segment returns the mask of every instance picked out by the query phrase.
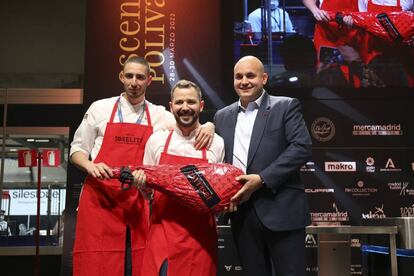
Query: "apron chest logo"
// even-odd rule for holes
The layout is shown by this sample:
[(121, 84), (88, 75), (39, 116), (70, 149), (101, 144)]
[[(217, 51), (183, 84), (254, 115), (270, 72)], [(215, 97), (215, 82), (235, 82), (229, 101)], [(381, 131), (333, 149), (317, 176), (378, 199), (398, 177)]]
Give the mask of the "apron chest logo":
[(126, 136), (115, 136), (115, 143), (124, 144), (141, 144), (142, 142), (142, 137)]

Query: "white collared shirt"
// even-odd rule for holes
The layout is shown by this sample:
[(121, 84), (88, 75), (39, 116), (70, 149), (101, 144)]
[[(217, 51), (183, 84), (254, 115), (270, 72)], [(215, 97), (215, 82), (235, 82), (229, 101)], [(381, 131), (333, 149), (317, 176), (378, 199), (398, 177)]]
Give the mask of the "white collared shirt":
[(264, 91), (260, 97), (254, 101), (249, 103), (246, 108), (242, 107), (240, 100), (238, 104), (239, 108), (235, 130), (234, 142), (233, 153), (233, 165), (239, 168), (244, 172), (246, 172), (247, 161), (248, 157), (248, 153), (251, 139), (253, 128), (258, 111), (263, 99)]
[[(192, 131), (189, 136), (183, 136), (181, 130), (176, 126), (171, 138), (167, 153), (173, 155), (197, 158), (202, 158), (202, 151), (194, 148), (196, 130)], [(160, 160), (161, 154), (164, 150), (164, 146), (170, 132), (169, 130), (163, 130), (152, 134), (146, 144), (143, 162), (144, 165), (158, 165)], [(206, 152), (206, 156), (210, 164), (211, 163), (221, 163), (224, 159), (224, 142), (222, 138), (215, 133), (211, 147)]]
[[(119, 96), (99, 100), (91, 104), (78, 128), (74, 134), (74, 138), (71, 144), (70, 155), (78, 151), (82, 151), (88, 156), (90, 155), (93, 161), (95, 159), (101, 147), (107, 123), (108, 123), (114, 106), (119, 97)], [(175, 123), (175, 119), (173, 115), (166, 110), (164, 106), (155, 105), (147, 101), (146, 102), (150, 115), (152, 125), (155, 131), (166, 129), (171, 129)], [(120, 103), (123, 120), (123, 122), (130, 123), (135, 123), (142, 113), (143, 111), (143, 102), (134, 106), (125, 98), (121, 94)], [(146, 114), (143, 113), (141, 124), (148, 125)], [(118, 112), (115, 112), (114, 123), (119, 122)]]

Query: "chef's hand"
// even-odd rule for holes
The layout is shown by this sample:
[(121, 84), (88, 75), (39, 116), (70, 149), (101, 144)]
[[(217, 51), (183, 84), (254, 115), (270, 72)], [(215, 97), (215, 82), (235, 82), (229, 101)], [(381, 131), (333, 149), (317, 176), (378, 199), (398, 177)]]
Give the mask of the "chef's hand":
[(215, 127), (213, 123), (209, 122), (207, 122), (197, 129), (196, 135), (195, 138), (196, 138), (194, 146), (196, 150), (200, 150), (204, 148), (204, 147), (208, 149), (209, 149), (212, 143), (214, 136), (215, 131)]
[(94, 163), (90, 161), (89, 162), (86, 168), (85, 168), (88, 174), (95, 178), (102, 179), (109, 179), (112, 177), (113, 177), (112, 169), (108, 167), (105, 163), (101, 162), (102, 163)]
[(237, 177), (236, 176), (236, 181), (238, 181), (245, 184), (242, 187), (230, 200), (233, 205), (229, 207), (229, 212), (231, 209), (236, 210), (237, 210), (237, 205), (238, 205), (247, 201), (250, 199), (251, 195), (263, 185), (260, 175), (256, 174), (251, 174), (247, 175), (241, 175)]
[(320, 8), (315, 8), (315, 9), (311, 11), (315, 19), (318, 21), (328, 22), (330, 18), (328, 13), (324, 10), (318, 9)]
[(349, 28), (353, 26), (353, 20), (352, 16), (348, 15), (347, 15), (343, 17), (343, 22), (345, 25), (345, 26), (349, 27)]
[(152, 199), (153, 195), (153, 189), (149, 188), (146, 184), (146, 176), (144, 171), (142, 170), (136, 170), (132, 172), (133, 179), (133, 183), (132, 184), (137, 187), (145, 199), (149, 199), (148, 200)]

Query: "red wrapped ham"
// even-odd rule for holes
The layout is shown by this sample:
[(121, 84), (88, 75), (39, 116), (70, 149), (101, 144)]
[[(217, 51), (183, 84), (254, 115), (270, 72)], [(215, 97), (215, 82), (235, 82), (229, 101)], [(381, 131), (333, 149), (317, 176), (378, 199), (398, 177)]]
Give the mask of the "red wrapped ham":
[(176, 200), (183, 205), (195, 211), (204, 213), (209, 212), (217, 213), (223, 210), (230, 202), (231, 197), (242, 187), (241, 183), (235, 180), (236, 177), (243, 174), (241, 170), (229, 164), (209, 164), (197, 164), (184, 166), (182, 165), (168, 165), (146, 166), (113, 168), (114, 178), (119, 178), (122, 183), (123, 190), (125, 188), (125, 184), (130, 185), (133, 179), (131, 172), (134, 170), (143, 169), (146, 175), (146, 185)]
[(336, 13), (330, 13), (330, 18), (341, 25), (343, 22), (343, 17), (348, 15), (352, 17), (353, 21), (353, 25), (364, 29), (368, 32), (389, 42), (396, 42), (410, 45), (414, 45), (414, 13), (407, 11), (398, 12), (380, 13), (380, 14), (368, 12), (352, 12), (344, 13), (340, 12)]

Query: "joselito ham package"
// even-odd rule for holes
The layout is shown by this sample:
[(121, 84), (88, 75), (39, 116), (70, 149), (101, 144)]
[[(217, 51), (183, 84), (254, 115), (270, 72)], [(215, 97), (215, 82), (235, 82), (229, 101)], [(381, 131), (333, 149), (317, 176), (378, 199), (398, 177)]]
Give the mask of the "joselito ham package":
[(330, 12), (330, 16), (331, 20), (334, 20), (341, 25), (343, 22), (343, 17), (348, 15), (352, 17), (354, 27), (355, 26), (364, 29), (368, 32), (389, 42), (407, 44), (412, 46), (414, 43), (414, 12), (402, 11), (400, 12), (378, 13), (364, 12), (352, 12), (344, 13), (340, 12), (336, 13)]
[(196, 164), (184, 166), (182, 165), (165, 165), (130, 167), (132, 166), (113, 168), (114, 178), (119, 178), (122, 183), (131, 183), (133, 179), (131, 173), (134, 170), (143, 169), (146, 175), (146, 185), (168, 196), (194, 211), (203, 213), (210, 212), (216, 213), (220, 212), (229, 205), (231, 197), (242, 187), (242, 184), (235, 180), (236, 177), (243, 174), (241, 170), (229, 164)]

